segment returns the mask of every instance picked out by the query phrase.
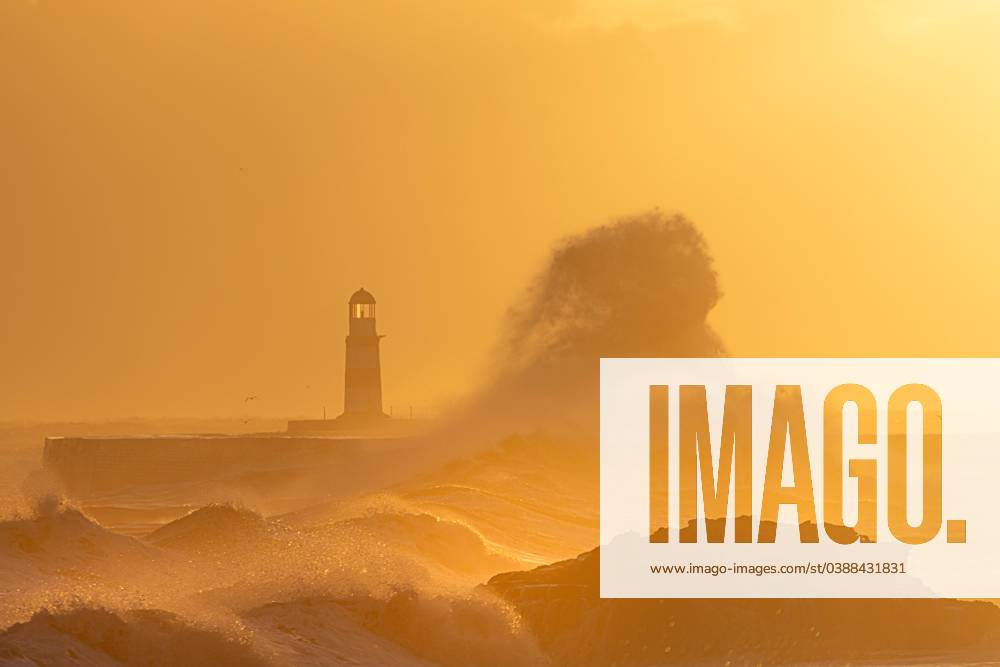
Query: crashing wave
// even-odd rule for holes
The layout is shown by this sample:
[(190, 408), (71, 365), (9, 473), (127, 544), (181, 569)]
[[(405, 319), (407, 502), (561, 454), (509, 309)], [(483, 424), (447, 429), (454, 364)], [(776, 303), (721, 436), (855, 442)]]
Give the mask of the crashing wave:
[(156, 610), (137, 610), (125, 612), (115, 612), (103, 609), (82, 608), (58, 613), (42, 610), (25, 623), (16, 624), (0, 634), (0, 665), (47, 665), (82, 664), (104, 667), (123, 665), (178, 665), (228, 667), (244, 666), (251, 667), (268, 664), (246, 643), (215, 630), (199, 628), (186, 623), (172, 613)]
[(197, 550), (211, 548), (222, 548), (250, 543), (264, 538), (269, 533), (270, 527), (265, 519), (259, 514), (248, 509), (231, 504), (213, 504), (196, 510), (157, 529), (148, 535), (145, 540), (159, 547), (182, 550)]

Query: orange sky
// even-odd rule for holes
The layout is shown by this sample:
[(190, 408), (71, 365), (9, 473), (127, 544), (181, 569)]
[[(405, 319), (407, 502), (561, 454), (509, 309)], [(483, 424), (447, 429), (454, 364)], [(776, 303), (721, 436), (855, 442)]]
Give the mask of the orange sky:
[(558, 238), (620, 215), (658, 205), (690, 215), (707, 235), (726, 295), (712, 319), (735, 355), (1000, 355), (998, 255), (1000, 250), (1000, 7), (990, 2), (797, 2), (604, 0), (361, 2), (305, 0), (129, 1), (3, 0), (0, 11), (0, 420), (138, 416), (314, 415), (340, 411), (346, 297), (362, 284), (379, 298), (387, 405), (437, 408), (471, 388), (486, 366), (505, 309), (519, 294)]

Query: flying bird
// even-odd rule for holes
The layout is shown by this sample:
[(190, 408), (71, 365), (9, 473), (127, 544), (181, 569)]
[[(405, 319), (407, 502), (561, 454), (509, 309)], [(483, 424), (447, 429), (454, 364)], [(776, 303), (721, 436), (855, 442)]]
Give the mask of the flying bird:
[(256, 395), (251, 395), (253, 396), (248, 396), (245, 398), (245, 402), (247, 402), (258, 399), (259, 397)]

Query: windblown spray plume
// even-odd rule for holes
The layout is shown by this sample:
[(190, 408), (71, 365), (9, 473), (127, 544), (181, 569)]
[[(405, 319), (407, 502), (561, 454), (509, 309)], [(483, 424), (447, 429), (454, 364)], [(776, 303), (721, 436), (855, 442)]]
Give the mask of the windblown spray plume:
[(621, 218), (563, 241), (557, 246), (543, 272), (533, 281), (525, 297), (510, 309), (494, 372), (495, 381), (473, 402), (471, 413), (461, 421), (489, 427), (489, 436), (502, 435), (502, 430), (567, 430), (595, 434), (599, 361), (600, 357), (708, 357), (724, 355), (724, 346), (705, 319), (721, 296), (713, 263), (702, 235), (685, 216), (654, 210)]

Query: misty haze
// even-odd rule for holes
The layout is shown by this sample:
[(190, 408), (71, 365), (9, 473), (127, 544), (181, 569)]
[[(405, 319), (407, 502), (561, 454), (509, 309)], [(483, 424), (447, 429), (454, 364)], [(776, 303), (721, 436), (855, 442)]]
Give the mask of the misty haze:
[(1000, 342), (996, 168), (1000, 152), (1000, 78), (996, 77), (1000, 9), (978, 2), (787, 3), (590, 1), (391, 3), (177, 2), (8, 0), (0, 5), (0, 456), (0, 665), (203, 665), (538, 666), (996, 664), (1000, 659), (1000, 610), (991, 600), (601, 599), (599, 595), (599, 360), (604, 357), (990, 356)]

